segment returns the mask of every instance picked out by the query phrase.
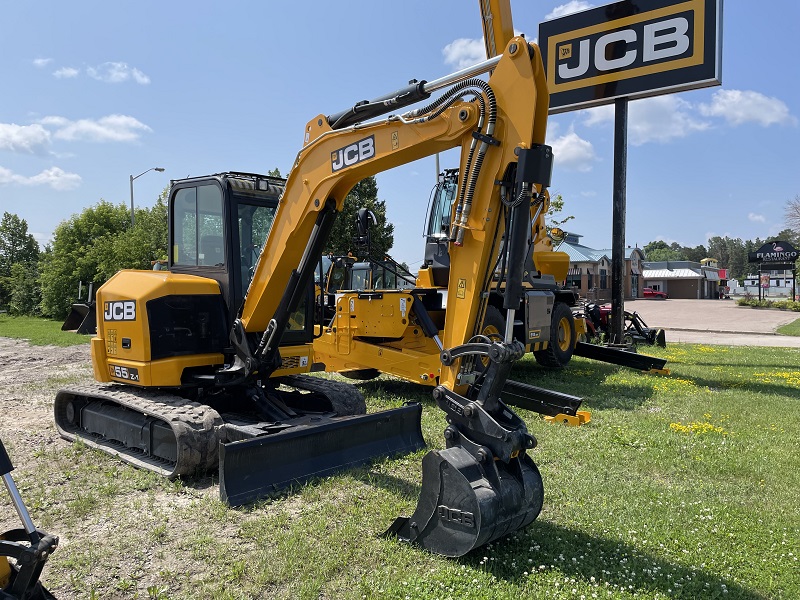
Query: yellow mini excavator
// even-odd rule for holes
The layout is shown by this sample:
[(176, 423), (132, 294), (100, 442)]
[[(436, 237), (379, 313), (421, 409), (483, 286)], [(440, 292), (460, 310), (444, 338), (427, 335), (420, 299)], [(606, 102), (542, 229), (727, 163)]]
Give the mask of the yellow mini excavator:
[[(401, 89), (334, 114), (314, 117), (306, 126), (304, 144), (285, 183), (257, 174), (229, 173), (174, 181), (169, 196), (169, 271), (120, 271), (97, 291), (97, 334), (90, 343), (96, 384), (64, 388), (56, 395), (55, 422), (65, 439), (80, 438), (131, 463), (174, 477), (219, 467), (221, 497), (232, 504), (246, 503), (292, 484), (384, 456), (423, 448), (419, 404), (366, 415), (364, 399), (354, 387), (308, 375), (326, 367), (314, 361), (313, 337), (324, 332), (314, 325), (314, 272), (333, 223), (350, 189), (364, 177), (452, 148), (461, 148), (459, 195), (455, 202), (446, 296), (399, 289), (382, 295), (352, 295), (337, 304), (330, 335), (360, 336), (415, 340), (420, 347), (434, 346), (439, 365), (434, 401), (447, 414), (446, 449), (429, 451), (424, 458), (421, 495), (414, 516), (396, 520), (389, 532), (437, 553), (456, 557), (528, 525), (539, 515), (543, 500), (542, 478), (529, 454), (537, 442), (505, 400), (510, 366), (524, 354), (525, 346), (514, 338), (514, 326), (552, 301), (548, 291), (525, 286), (524, 259), (541, 232), (532, 227), (545, 205), (553, 154), (544, 142), (549, 98), (538, 47), (514, 36), (496, 57), (434, 81), (415, 81)], [(479, 323), (489, 307), (489, 288), (498, 275), (504, 283), (498, 297), (510, 325), (492, 339), (481, 334)], [(512, 386), (514, 403), (525, 407), (528, 388)], [(345, 352), (351, 341), (343, 336), (340, 347)]]

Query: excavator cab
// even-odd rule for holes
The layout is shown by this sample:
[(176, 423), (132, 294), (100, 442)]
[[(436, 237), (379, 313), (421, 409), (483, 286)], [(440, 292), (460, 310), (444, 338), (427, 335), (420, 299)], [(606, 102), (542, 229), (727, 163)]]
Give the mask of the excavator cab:
[[(241, 306), (254, 273), (255, 267), (273, 222), (285, 181), (281, 178), (248, 173), (229, 172), (209, 176), (186, 179), (173, 182), (169, 200), (169, 270), (174, 273), (199, 276), (217, 281), (226, 307), (226, 330), (230, 329), (237, 311)], [(313, 288), (309, 287), (307, 300), (303, 301), (290, 318), (283, 344), (300, 344), (310, 342), (313, 336), (312, 321), (310, 312)]]

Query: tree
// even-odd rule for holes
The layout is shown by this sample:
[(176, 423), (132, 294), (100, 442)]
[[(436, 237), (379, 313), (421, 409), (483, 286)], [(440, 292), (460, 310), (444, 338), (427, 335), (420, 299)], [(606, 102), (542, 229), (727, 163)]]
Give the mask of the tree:
[(13, 315), (28, 315), (35, 316), (39, 314), (39, 306), (41, 299), (41, 291), (38, 281), (38, 271), (36, 263), (14, 263), (11, 270), (10, 283), (9, 313)]
[[(378, 190), (375, 177), (369, 177), (357, 183), (346, 197), (342, 211), (338, 214), (325, 250), (336, 255), (345, 255), (349, 251), (357, 254), (353, 241), (357, 234), (357, 227), (356, 220), (358, 209), (364, 207), (374, 213), (377, 223), (371, 229), (371, 256), (375, 258), (382, 258), (393, 247), (393, 224), (387, 222), (385, 201), (378, 200)], [(358, 258), (366, 258), (365, 255)]]
[(693, 248), (685, 246), (681, 249), (686, 260), (695, 262), (699, 262), (705, 258), (708, 258), (708, 251), (704, 245), (699, 245)]
[(0, 225), (0, 305), (6, 305), (10, 301), (12, 281), (12, 269), (15, 264), (20, 264), (29, 269), (33, 268), (39, 259), (39, 247), (32, 235), (28, 233), (28, 226), (26, 221), (15, 214), (4, 212)]
[(547, 226), (550, 228), (556, 227), (560, 228), (570, 220), (575, 218), (574, 215), (570, 215), (557, 219), (556, 216), (563, 216), (559, 214), (563, 211), (564, 205), (564, 200), (561, 194), (556, 194), (550, 197), (550, 202), (548, 210), (546, 214)]
[(657, 240), (649, 243), (643, 248), (645, 255), (645, 260), (649, 262), (675, 261), (682, 260), (686, 260), (681, 251), (674, 247), (677, 244), (669, 245), (662, 240)]
[(786, 224), (798, 235), (800, 235), (800, 195), (796, 195), (794, 198), (788, 201), (785, 209)]
[(787, 241), (794, 246), (800, 245), (800, 230), (796, 231), (788, 228), (781, 231), (776, 235), (770, 238), (770, 240), (776, 240)]
[(104, 200), (63, 222), (55, 230), (52, 248), (41, 260), (39, 279), (42, 294), (41, 311), (46, 316), (63, 319), (75, 298), (79, 282), (95, 283), (95, 289), (118, 271), (125, 268), (151, 269), (151, 261), (165, 258), (167, 250), (166, 188), (152, 209), (138, 208), (135, 217), (135, 226), (131, 229), (129, 209), (123, 204), (114, 205)]

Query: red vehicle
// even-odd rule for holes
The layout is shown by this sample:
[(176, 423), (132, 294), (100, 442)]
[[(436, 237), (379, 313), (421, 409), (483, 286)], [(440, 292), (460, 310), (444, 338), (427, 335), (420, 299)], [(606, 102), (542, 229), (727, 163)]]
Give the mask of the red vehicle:
[(655, 290), (649, 287), (645, 287), (642, 289), (644, 298), (648, 298), (665, 299), (668, 297), (666, 293), (661, 291)]

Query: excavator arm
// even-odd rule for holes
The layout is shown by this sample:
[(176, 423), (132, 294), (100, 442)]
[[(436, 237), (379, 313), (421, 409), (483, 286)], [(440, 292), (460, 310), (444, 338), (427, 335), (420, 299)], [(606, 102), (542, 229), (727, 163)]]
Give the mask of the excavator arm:
[[(255, 358), (262, 370), (271, 364), (290, 313), (299, 304), (337, 213), (341, 210), (346, 194), (361, 179), (454, 147), (462, 147), (461, 172), (469, 178), (459, 199), (459, 209), (463, 209), (458, 226), (464, 240), (452, 249), (451, 288), (461, 290), (449, 298), (448, 313), (459, 317), (447, 320), (442, 344), (449, 347), (464, 343), (472, 335), (493, 251), (498, 252), (493, 240), (503, 234), (501, 191), (496, 183), (506, 177), (509, 166), (517, 163), (519, 153), (543, 144), (547, 118), (548, 96), (538, 49), (521, 38), (514, 38), (503, 55), (437, 81), (417, 84), (422, 99), (449, 85), (450, 89), (428, 110), (423, 109), (365, 124), (358, 123), (334, 130), (343, 117), (320, 115), (309, 122), (305, 131), (307, 143), (299, 153), (287, 181), (271, 231), (261, 255), (233, 335), (236, 342), (249, 333), (264, 332), (251, 357), (242, 356), (243, 360)], [(385, 113), (400, 105), (404, 90), (368, 104), (381, 104)], [(476, 77), (494, 68), (488, 84)], [(444, 380), (449, 387), (456, 386), (453, 372)], [(386, 98), (401, 98), (391, 103)]]
[(514, 35), (511, 9), (509, 0), (479, 0), (484, 40), (487, 58), (495, 57), (502, 51)]
[[(512, 38), (501, 55), (435, 82), (421, 82), (332, 116), (319, 115), (306, 126), (306, 144), (297, 156), (242, 308), (230, 334), (238, 356), (230, 370), (234, 376), (268, 376), (280, 363), (280, 342), (291, 315), (301, 301), (332, 226), (348, 192), (361, 179), (447, 149), (461, 147), (460, 191), (452, 213), (449, 286), (445, 323), (442, 332), (432, 322), (421, 300), (413, 297), (408, 313), (440, 347), (443, 369), (433, 397), (447, 415), (446, 450), (429, 452), (424, 459), (422, 493), (413, 517), (399, 517), (387, 532), (445, 555), (458, 556), (533, 522), (542, 507), (542, 479), (527, 452), (537, 444), (521, 419), (499, 399), (512, 364), (525, 352), (509, 326), (500, 342), (475, 335), (489, 286), (500, 264), (504, 285), (504, 306), (512, 324), (515, 312), (527, 305), (522, 266), (533, 243), (531, 226), (546, 204), (545, 189), (549, 184), (552, 156), (544, 142), (548, 105), (548, 95), (539, 50), (521, 38)], [(425, 99), (441, 89), (442, 96), (421, 108), (365, 123), (361, 122)], [(474, 364), (478, 357), (488, 357), (488, 366), (476, 380)], [(491, 71), (488, 82), (478, 76)]]

